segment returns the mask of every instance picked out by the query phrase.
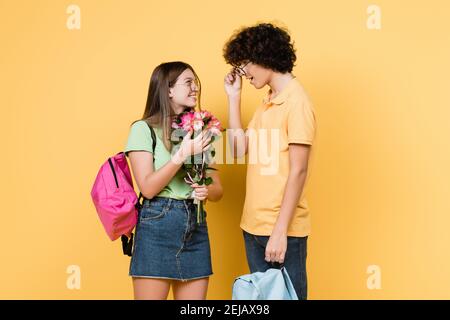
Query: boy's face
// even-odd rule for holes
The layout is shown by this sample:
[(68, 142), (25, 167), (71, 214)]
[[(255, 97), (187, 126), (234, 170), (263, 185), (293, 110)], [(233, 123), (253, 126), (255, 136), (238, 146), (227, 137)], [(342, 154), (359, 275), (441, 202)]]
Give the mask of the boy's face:
[(269, 83), (273, 71), (256, 64), (251, 62), (242, 65), (239, 69), (244, 72), (240, 72), (246, 79), (250, 80), (250, 84), (252, 84), (256, 89), (260, 89)]

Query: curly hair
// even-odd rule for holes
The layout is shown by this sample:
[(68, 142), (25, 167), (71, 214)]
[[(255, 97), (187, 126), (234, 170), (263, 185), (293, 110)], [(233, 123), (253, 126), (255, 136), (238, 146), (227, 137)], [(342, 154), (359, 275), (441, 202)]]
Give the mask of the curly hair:
[(254, 26), (248, 27), (244, 27), (235, 31), (225, 45), (223, 51), (223, 55), (227, 63), (233, 66), (237, 66), (248, 61), (280, 73), (292, 72), (296, 58), (294, 44), (291, 40), (288, 30), (276, 26), (270, 23), (261, 23)]

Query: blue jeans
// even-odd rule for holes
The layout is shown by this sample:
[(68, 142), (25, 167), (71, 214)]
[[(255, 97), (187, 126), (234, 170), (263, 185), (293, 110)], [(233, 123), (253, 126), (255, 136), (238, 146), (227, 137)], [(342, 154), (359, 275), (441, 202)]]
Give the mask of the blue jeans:
[(135, 277), (171, 279), (183, 281), (209, 277), (212, 273), (209, 236), (207, 222), (197, 223), (196, 210), (197, 206), (190, 200), (179, 200), (162, 197), (155, 197), (150, 200), (145, 199), (139, 212), (139, 216), (136, 231), (133, 254), (130, 262), (129, 275)]
[[(298, 297), (301, 300), (307, 300), (307, 279), (306, 268), (307, 246), (307, 237), (288, 237), (287, 251), (285, 255), (284, 266), (287, 271), (295, 289)], [(265, 260), (265, 251), (269, 238), (268, 236), (261, 236), (253, 235), (243, 231), (245, 243), (247, 259), (250, 270), (251, 273), (258, 272), (264, 272), (271, 268), (279, 268), (282, 266), (278, 263), (270, 263)]]

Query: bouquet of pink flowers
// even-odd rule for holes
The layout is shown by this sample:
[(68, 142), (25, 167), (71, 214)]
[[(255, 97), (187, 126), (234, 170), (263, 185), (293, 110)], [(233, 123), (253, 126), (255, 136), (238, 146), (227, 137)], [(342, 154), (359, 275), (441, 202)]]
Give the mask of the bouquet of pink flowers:
[[(193, 139), (205, 129), (211, 134), (211, 144), (213, 143), (215, 138), (221, 136), (222, 128), (219, 120), (208, 111), (200, 111), (186, 110), (178, 115), (172, 122), (172, 141), (174, 145), (174, 151), (176, 151), (177, 147), (181, 142), (186, 134), (191, 130), (193, 130)], [(185, 173), (184, 179), (187, 184), (210, 185), (213, 181), (211, 177), (206, 177), (206, 170), (217, 170), (208, 166), (212, 162), (216, 152), (212, 146), (206, 151), (190, 157), (183, 165)], [(194, 202), (197, 206), (197, 223), (203, 222), (205, 217), (204, 216), (203, 201), (198, 202), (196, 198)]]

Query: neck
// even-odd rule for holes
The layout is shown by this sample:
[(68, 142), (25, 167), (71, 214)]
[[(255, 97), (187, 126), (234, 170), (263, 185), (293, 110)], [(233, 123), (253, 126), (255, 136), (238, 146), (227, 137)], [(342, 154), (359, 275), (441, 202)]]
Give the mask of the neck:
[(271, 98), (275, 97), (278, 93), (282, 91), (293, 78), (296, 78), (290, 72), (286, 73), (279, 73), (275, 72), (272, 76), (268, 84), (270, 88), (271, 96)]
[(172, 105), (172, 108), (175, 114), (177, 114), (177, 115), (183, 112), (185, 108), (184, 106), (176, 105)]

